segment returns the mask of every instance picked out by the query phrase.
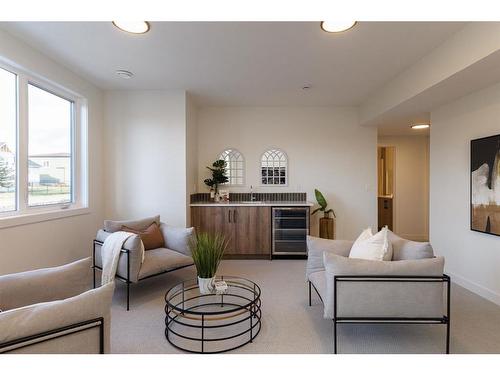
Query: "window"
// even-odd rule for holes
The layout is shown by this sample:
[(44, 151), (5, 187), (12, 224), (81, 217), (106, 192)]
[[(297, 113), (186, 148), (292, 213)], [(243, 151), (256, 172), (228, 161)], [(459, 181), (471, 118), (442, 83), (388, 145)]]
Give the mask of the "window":
[(226, 163), (228, 182), (227, 184), (233, 186), (240, 186), (244, 185), (244, 159), (241, 153), (234, 149), (226, 149), (219, 155), (219, 159), (223, 159)]
[(264, 152), (261, 158), (261, 181), (263, 185), (287, 185), (288, 181), (288, 160), (286, 154), (282, 151), (278, 149), (271, 149)]
[(72, 202), (72, 152), (73, 102), (53, 94), (29, 83), (28, 88), (28, 169), (28, 206), (36, 206), (67, 203)]
[[(63, 208), (87, 208), (86, 129), (86, 103), (85, 99), (43, 80), (33, 77), (19, 69), (2, 65), (0, 69), (0, 218), (20, 216), (14, 222), (34, 222), (38, 219), (25, 219), (31, 215), (47, 213), (51, 218), (56, 217), (54, 211)], [(9, 226), (10, 221), (1, 220), (0, 226)]]
[(15, 211), (17, 207), (17, 191), (16, 187), (17, 173), (16, 153), (17, 145), (17, 136), (16, 132), (17, 126), (17, 78), (16, 74), (0, 68), (0, 213), (11, 211)]

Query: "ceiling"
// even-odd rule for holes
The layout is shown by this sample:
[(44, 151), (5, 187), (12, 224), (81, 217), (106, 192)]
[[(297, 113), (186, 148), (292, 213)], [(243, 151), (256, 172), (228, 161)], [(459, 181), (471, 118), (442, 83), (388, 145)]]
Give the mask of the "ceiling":
[[(104, 90), (123, 89), (185, 89), (192, 93), (199, 105), (230, 106), (323, 105), (358, 106), (390, 80), (434, 49), (466, 24), (456, 22), (360, 22), (351, 30), (338, 34), (329, 34), (322, 31), (318, 22), (151, 22), (151, 32), (143, 35), (133, 35), (119, 31), (109, 22), (0, 22), (1, 28), (25, 41)], [(134, 74), (133, 79), (125, 80), (114, 73), (118, 69), (131, 70)], [(307, 91), (301, 88), (306, 85), (312, 86)]]

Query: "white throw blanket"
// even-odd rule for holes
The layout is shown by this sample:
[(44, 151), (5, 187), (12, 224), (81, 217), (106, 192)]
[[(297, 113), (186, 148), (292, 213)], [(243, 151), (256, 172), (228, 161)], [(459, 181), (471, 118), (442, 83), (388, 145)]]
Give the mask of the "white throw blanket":
[(124, 243), (129, 238), (135, 234), (127, 232), (122, 231), (118, 231), (111, 234), (106, 238), (102, 246), (101, 252), (102, 262), (102, 285), (115, 281), (114, 280), (117, 269), (120, 253)]

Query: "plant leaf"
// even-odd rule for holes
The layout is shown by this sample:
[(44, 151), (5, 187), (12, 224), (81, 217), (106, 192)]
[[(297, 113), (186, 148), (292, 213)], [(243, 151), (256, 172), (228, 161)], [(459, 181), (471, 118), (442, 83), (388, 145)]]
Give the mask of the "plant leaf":
[(321, 210), (321, 208), (317, 208), (314, 210), (312, 210), (314, 211), (310, 214), (313, 215), (317, 212)]
[(204, 278), (210, 278), (215, 276), (217, 270), (223, 255), (228, 245), (228, 241), (222, 234), (218, 233), (212, 234), (201, 232), (192, 237), (189, 242), (189, 247), (191, 251), (193, 260), (197, 269), (198, 276)]
[(317, 189), (315, 189), (315, 193), (316, 199), (318, 203), (321, 207), (324, 211), (325, 210), (327, 206), (327, 202), (322, 193)]

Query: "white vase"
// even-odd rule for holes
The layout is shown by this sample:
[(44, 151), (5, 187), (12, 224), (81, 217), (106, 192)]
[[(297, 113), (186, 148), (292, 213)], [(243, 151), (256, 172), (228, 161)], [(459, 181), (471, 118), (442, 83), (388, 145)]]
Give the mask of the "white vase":
[(208, 278), (204, 278), (198, 277), (198, 281), (199, 289), (201, 294), (212, 294), (214, 290), (214, 281), (215, 277)]

